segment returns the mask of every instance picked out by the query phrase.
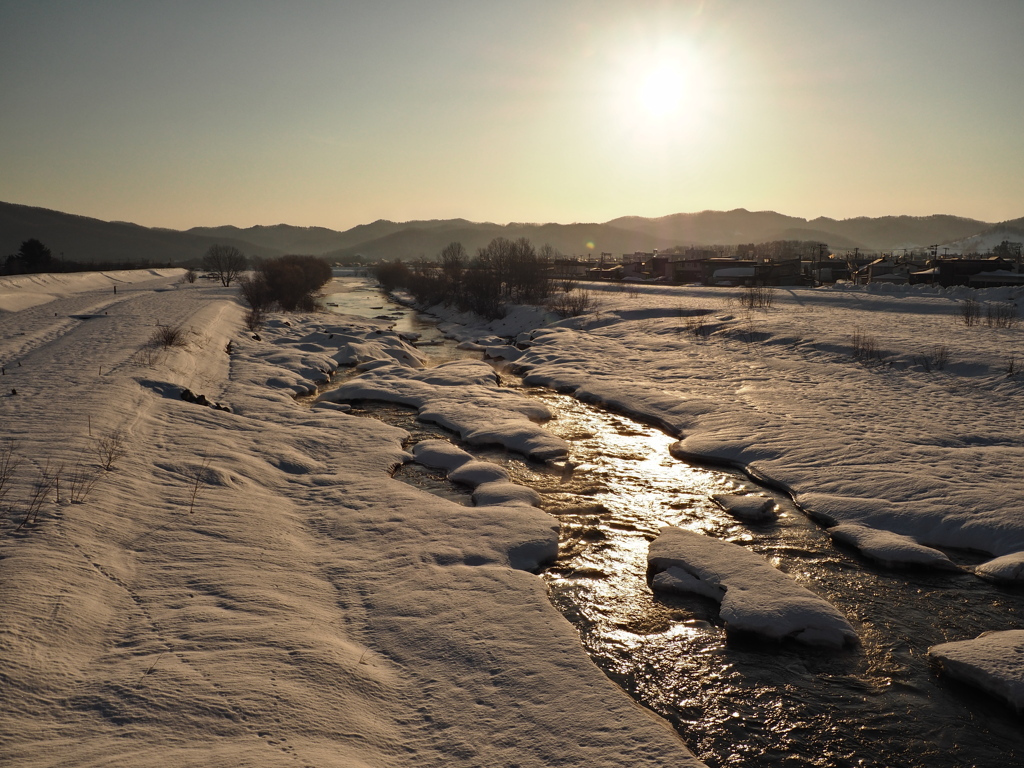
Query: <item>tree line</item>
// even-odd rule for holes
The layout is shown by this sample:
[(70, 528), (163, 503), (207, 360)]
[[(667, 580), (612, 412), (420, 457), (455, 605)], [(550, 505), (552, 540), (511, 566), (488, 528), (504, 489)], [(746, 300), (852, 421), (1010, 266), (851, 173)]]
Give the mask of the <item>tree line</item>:
[(17, 252), (6, 256), (0, 269), (0, 274), (7, 275), (46, 273), (65, 273), (89, 271), (103, 271), (147, 268), (153, 265), (149, 261), (127, 262), (110, 261), (96, 262), (78, 262), (54, 257), (52, 250), (35, 237), (22, 242)]
[(535, 304), (545, 300), (551, 293), (549, 275), (551, 263), (558, 254), (551, 246), (545, 245), (538, 251), (526, 237), (514, 240), (498, 237), (471, 258), (461, 242), (452, 242), (441, 251), (436, 262), (428, 262), (421, 259), (410, 264), (399, 260), (379, 265), (375, 268), (375, 276), (386, 291), (402, 288), (410, 292), (416, 300), (424, 304), (442, 304), (456, 307), (463, 311), (472, 311), (488, 319), (504, 316), (505, 305), (510, 303)]

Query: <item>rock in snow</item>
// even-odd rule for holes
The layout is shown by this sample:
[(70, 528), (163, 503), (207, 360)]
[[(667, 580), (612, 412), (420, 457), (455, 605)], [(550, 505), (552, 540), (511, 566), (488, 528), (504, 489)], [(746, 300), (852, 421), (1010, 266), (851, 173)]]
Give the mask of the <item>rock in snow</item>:
[(1024, 712), (1024, 630), (985, 632), (976, 639), (944, 643), (929, 648), (929, 656), (938, 662), (943, 672), (951, 677), (979, 688), (1007, 702), (1019, 712)]
[(827, 530), (833, 540), (845, 543), (855, 547), (867, 557), (888, 566), (925, 566), (948, 570), (960, 570), (943, 552), (920, 544), (910, 537), (857, 524), (842, 524)]
[(798, 584), (758, 555), (740, 546), (679, 528), (665, 527), (650, 545), (648, 559), (652, 587), (657, 590), (675, 591), (706, 596), (721, 603), (720, 614), (728, 630), (752, 633), (776, 640), (793, 639), (807, 644), (840, 647), (857, 643), (857, 635), (842, 614), (828, 602)]

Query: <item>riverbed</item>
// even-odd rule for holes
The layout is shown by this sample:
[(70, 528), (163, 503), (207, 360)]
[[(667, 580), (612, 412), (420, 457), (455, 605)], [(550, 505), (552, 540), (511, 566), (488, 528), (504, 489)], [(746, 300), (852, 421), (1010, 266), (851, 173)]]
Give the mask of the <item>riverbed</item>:
[[(503, 370), (503, 384), (545, 402), (557, 415), (547, 428), (572, 444), (567, 463), (542, 465), (502, 450), (459, 446), (508, 469), (514, 481), (539, 490), (544, 508), (562, 522), (560, 559), (543, 573), (552, 602), (579, 631), (581, 642), (596, 663), (638, 701), (672, 722), (693, 751), (711, 766), (1003, 766), (1024, 764), (1024, 721), (997, 701), (937, 676), (926, 658), (930, 644), (973, 637), (987, 630), (1024, 628), (1024, 592), (986, 583), (971, 574), (885, 569), (833, 544), (825, 531), (798, 510), (788, 498), (759, 486), (740, 473), (679, 462), (667, 453), (673, 438), (624, 414), (614, 414), (547, 390), (524, 387), (513, 371)], [(859, 631), (861, 646), (841, 653), (727, 637), (713, 602), (653, 594), (645, 578), (648, 541), (667, 523), (747, 546), (838, 607)], [(436, 361), (469, 354), (441, 341), (434, 325), (406, 308), (388, 302), (364, 284), (326, 298), (339, 311), (386, 319), (405, 333), (421, 333), (421, 351)], [(775, 523), (753, 525), (738, 522), (709, 498), (714, 493), (752, 493), (772, 497), (781, 515)], [(411, 442), (438, 437), (460, 442), (440, 427), (419, 422), (413, 409), (375, 403), (355, 403), (353, 414), (382, 419), (410, 431)], [(410, 463), (395, 477), (468, 505), (469, 494), (434, 471)], [(946, 552), (962, 566), (981, 561), (970, 553)]]

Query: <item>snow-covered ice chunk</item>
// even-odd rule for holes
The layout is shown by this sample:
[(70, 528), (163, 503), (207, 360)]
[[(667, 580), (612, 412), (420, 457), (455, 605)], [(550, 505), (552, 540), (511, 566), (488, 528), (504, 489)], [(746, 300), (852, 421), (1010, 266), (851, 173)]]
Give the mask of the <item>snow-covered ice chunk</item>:
[(910, 537), (857, 524), (850, 523), (836, 526), (827, 530), (833, 540), (848, 544), (856, 548), (867, 557), (888, 566), (925, 566), (948, 570), (960, 570), (942, 551), (922, 545)]
[(351, 405), (347, 404), (334, 403), (325, 401), (314, 403), (313, 408), (338, 411), (339, 412), (347, 412), (351, 411), (352, 407)]
[(481, 484), (473, 491), (472, 498), (477, 506), (523, 505), (532, 506), (539, 506), (541, 499), (540, 494), (532, 488), (503, 481), (496, 481)]
[(412, 453), (417, 462), (425, 466), (444, 469), (450, 471), (472, 460), (472, 455), (445, 440), (435, 439), (421, 441), (412, 447)]
[(401, 403), (419, 409), (419, 419), (440, 425), (457, 433), (465, 441), (475, 444), (498, 444), (541, 461), (562, 458), (568, 454), (568, 444), (535, 423), (549, 420), (553, 414), (545, 404), (530, 400), (499, 386), (497, 374), (484, 361), (456, 360), (423, 371), (388, 362), (373, 361), (364, 374), (320, 395), (318, 399), (336, 402), (351, 400), (376, 400)]
[(496, 407), (482, 407), (457, 399), (434, 399), (420, 409), (419, 416), (422, 420), (438, 424), (459, 434), (466, 442), (477, 445), (497, 444), (541, 461), (558, 459), (567, 455), (569, 446), (565, 441), (551, 434), (521, 413), (511, 410), (500, 410)]
[[(857, 642), (857, 634), (840, 612), (828, 602), (798, 584), (758, 555), (740, 546), (679, 528), (665, 527), (649, 546), (648, 563), (652, 587), (697, 594), (721, 601), (720, 614), (728, 630), (753, 633), (777, 640), (792, 639), (808, 644), (838, 647)], [(669, 575), (658, 579), (661, 572)]]
[(669, 566), (664, 570), (654, 575), (651, 581), (652, 588), (656, 591), (664, 591), (688, 594), (694, 594), (712, 599), (720, 603), (726, 592), (725, 587), (720, 584), (703, 579), (675, 566)]
[(458, 482), (475, 487), (485, 483), (498, 482), (507, 482), (509, 478), (508, 472), (501, 466), (491, 462), (474, 460), (465, 463), (449, 472), (448, 478), (454, 482)]
[(975, 567), (975, 573), (979, 576), (992, 581), (1007, 583), (1018, 582), (1024, 582), (1024, 552), (1017, 552), (998, 557)]
[(765, 521), (777, 519), (778, 513), (773, 499), (759, 495), (718, 494), (712, 496), (712, 500), (734, 517), (749, 521)]
[(976, 639), (944, 643), (929, 648), (929, 655), (940, 664), (943, 672), (951, 677), (979, 688), (994, 696), (1003, 699), (1019, 712), (1024, 712), (1024, 630), (985, 632)]

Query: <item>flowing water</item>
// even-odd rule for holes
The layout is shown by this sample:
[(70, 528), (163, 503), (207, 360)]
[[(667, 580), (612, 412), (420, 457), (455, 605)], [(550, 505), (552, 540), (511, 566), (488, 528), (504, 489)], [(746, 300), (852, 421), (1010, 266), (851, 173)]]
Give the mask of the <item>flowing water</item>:
[[(564, 465), (542, 465), (499, 449), (461, 446), (480, 458), (504, 464), (516, 482), (532, 486), (542, 494), (545, 509), (561, 522), (562, 542), (558, 561), (544, 573), (552, 602), (578, 630), (584, 647), (599, 666), (638, 701), (673, 722), (690, 748), (710, 766), (1024, 766), (1024, 720), (1004, 705), (967, 687), (941, 679), (929, 665), (926, 651), (931, 644), (975, 637), (985, 630), (1024, 628), (1024, 590), (999, 588), (971, 575), (883, 569), (834, 545), (825, 532), (780, 495), (755, 484), (738, 473), (675, 461), (667, 451), (672, 438), (624, 415), (614, 414), (543, 389), (525, 388), (506, 372), (504, 383), (545, 402), (558, 416), (547, 428), (572, 443), (569, 461)], [(747, 546), (812, 590), (832, 601), (859, 630), (859, 648), (839, 652), (726, 637), (714, 603), (700, 598), (655, 595), (646, 585), (646, 546), (663, 524), (680, 526)], [(712, 493), (757, 493), (774, 498), (782, 515), (774, 523), (747, 525), (724, 513), (709, 498)], [(438, 437), (459, 441), (440, 427), (417, 422), (413, 408), (361, 402), (354, 411), (406, 428), (414, 441)], [(395, 477), (469, 505), (469, 492), (447, 482), (441, 474), (414, 464), (403, 467)], [(385, 302), (374, 292), (373, 305), (410, 323), (409, 330), (437, 336), (429, 324), (411, 328), (415, 316)], [(459, 354), (449, 346), (424, 347), (444, 359)], [(965, 566), (981, 559), (963, 553), (947, 553)]]

